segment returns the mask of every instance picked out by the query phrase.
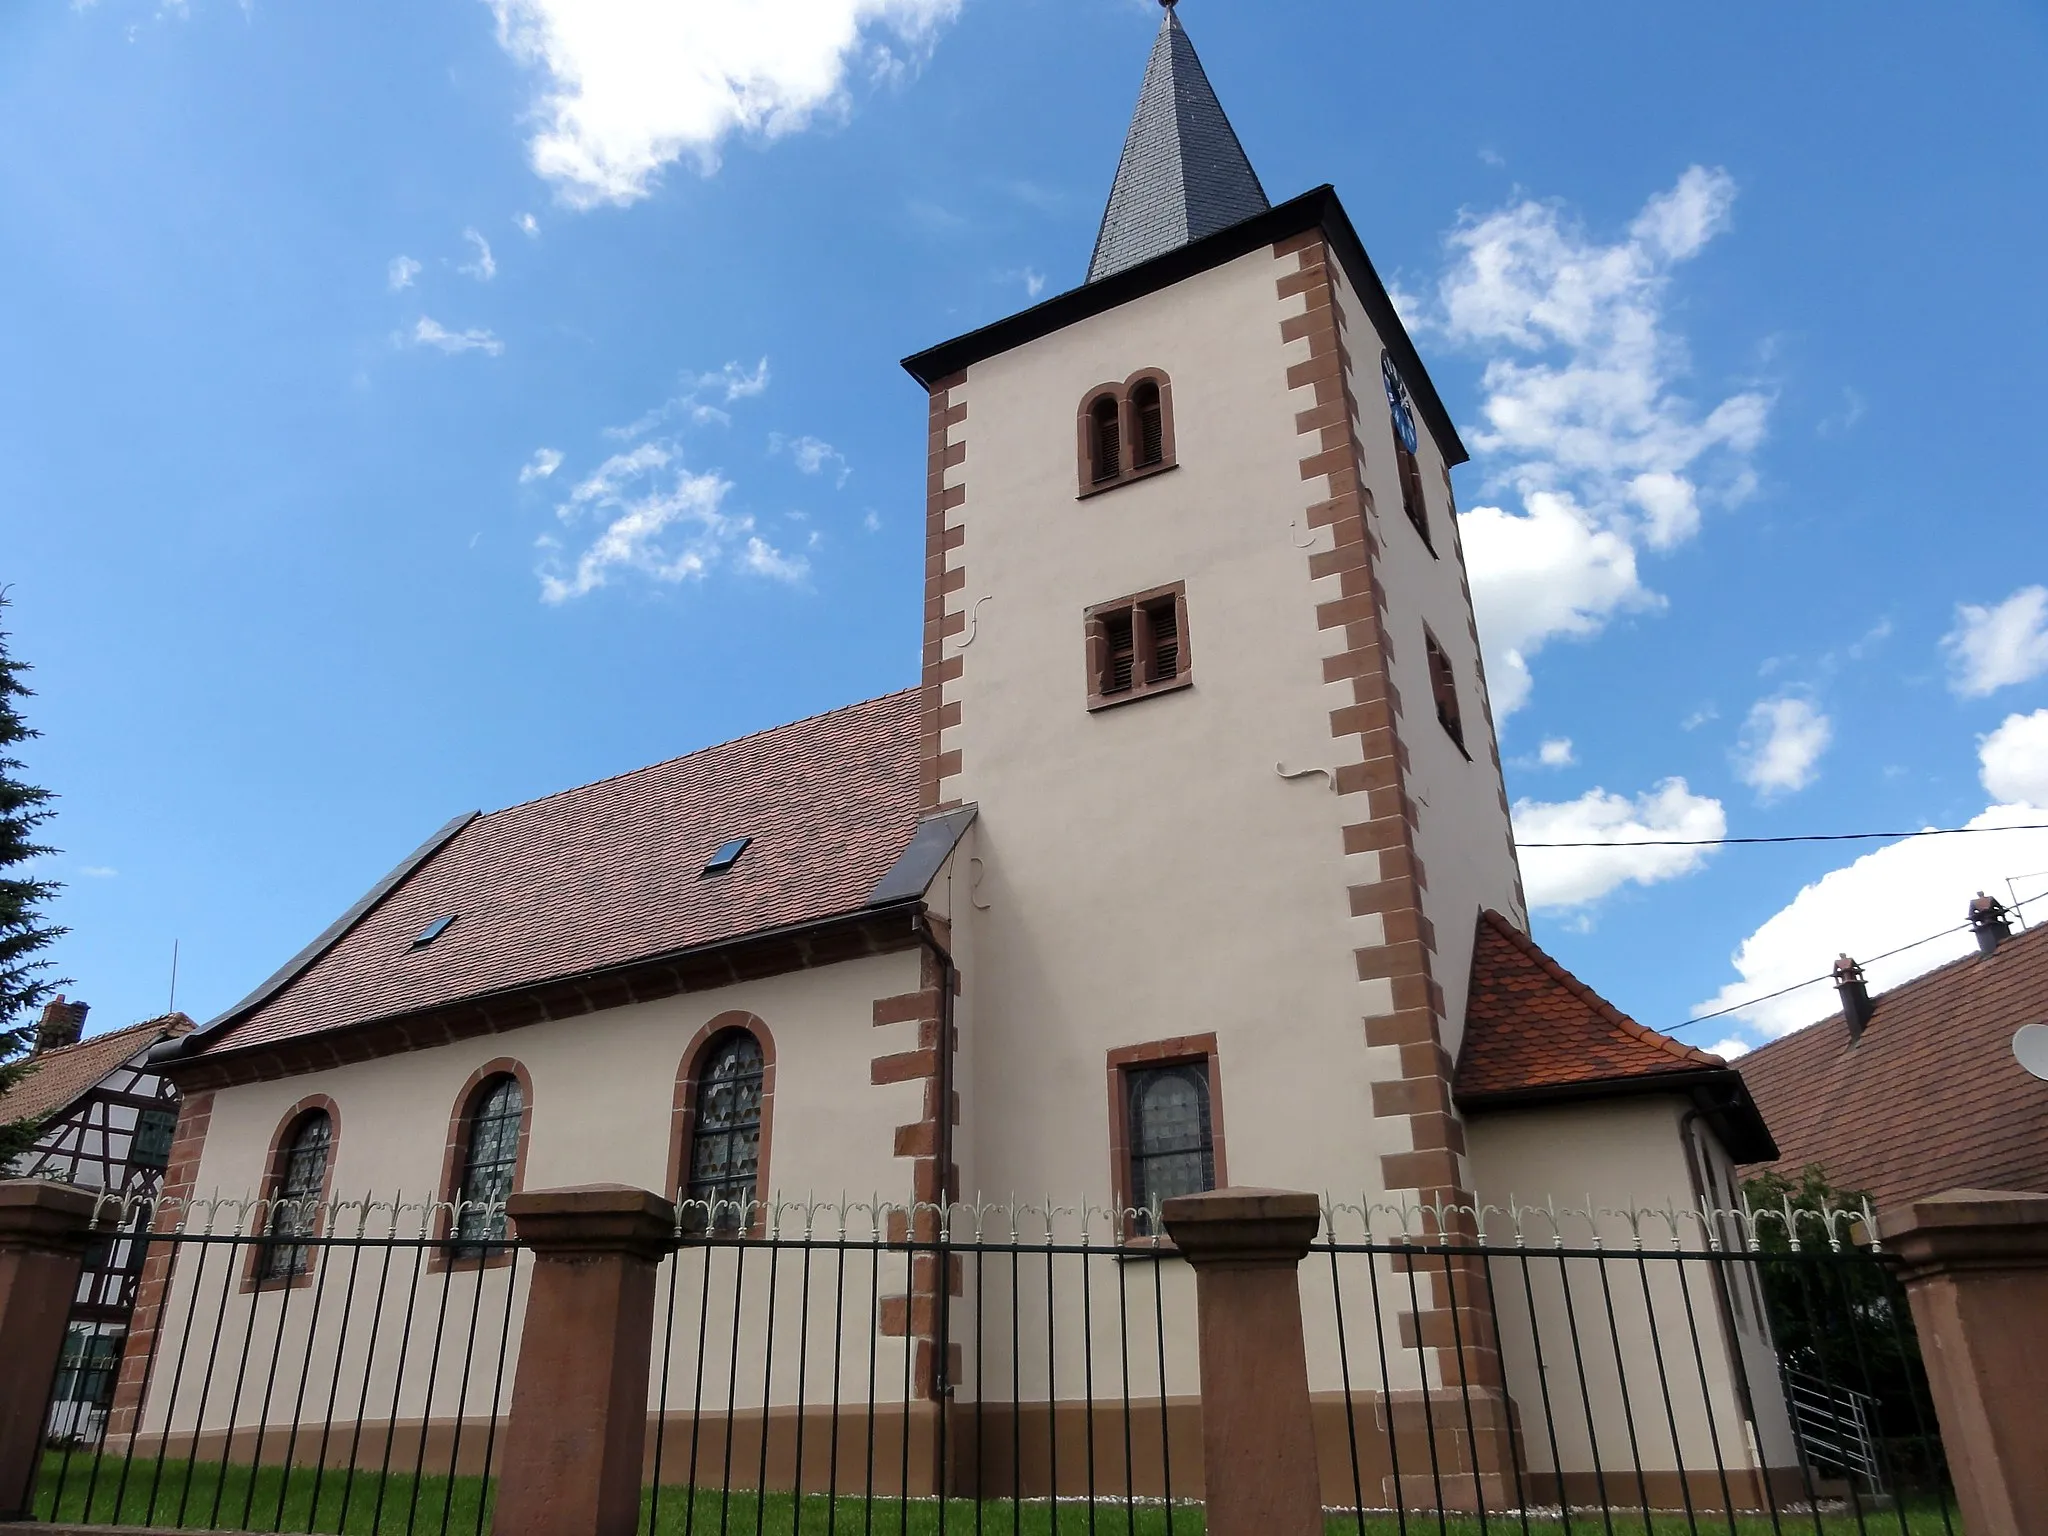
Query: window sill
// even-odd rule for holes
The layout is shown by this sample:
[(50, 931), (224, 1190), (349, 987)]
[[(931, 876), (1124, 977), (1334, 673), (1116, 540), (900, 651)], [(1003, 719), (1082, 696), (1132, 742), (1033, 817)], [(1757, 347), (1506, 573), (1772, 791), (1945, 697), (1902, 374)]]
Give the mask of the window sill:
[(1184, 673), (1173, 679), (1111, 695), (1089, 695), (1087, 708), (1091, 713), (1104, 711), (1141, 700), (1192, 687), (1192, 673)]
[(1157, 464), (1131, 470), (1113, 479), (1096, 482), (1082, 488), (1077, 495), (1076, 500), (1084, 500), (1144, 479), (1154, 477), (1177, 468), (1177, 460), (1167, 460)]

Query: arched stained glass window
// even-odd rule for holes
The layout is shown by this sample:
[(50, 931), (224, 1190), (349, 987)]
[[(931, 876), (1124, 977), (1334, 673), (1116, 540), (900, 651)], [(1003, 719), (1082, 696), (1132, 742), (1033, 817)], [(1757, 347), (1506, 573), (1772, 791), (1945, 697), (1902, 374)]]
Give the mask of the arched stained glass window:
[(318, 1205), (323, 1195), (332, 1140), (332, 1120), (324, 1110), (312, 1110), (300, 1118), (285, 1143), (275, 1172), (260, 1273), (264, 1280), (286, 1279), (309, 1271), (312, 1251), (305, 1243), (290, 1240), (309, 1237), (317, 1230)]
[(696, 1204), (694, 1219), (719, 1232), (738, 1232), (744, 1224), (745, 1204), (757, 1197), (765, 1068), (762, 1045), (750, 1031), (736, 1028), (715, 1038), (705, 1051), (698, 1078), (691, 1130), (685, 1199)]
[(1199, 1061), (1130, 1070), (1126, 1075), (1131, 1169), (1130, 1202), (1138, 1212), (1134, 1229), (1142, 1235), (1151, 1232), (1150, 1210), (1166, 1200), (1211, 1189), (1215, 1184), (1214, 1155), (1207, 1062)]
[(481, 1257), (504, 1239), (506, 1227), (505, 1201), (512, 1192), (525, 1104), (519, 1079), (507, 1074), (488, 1079), (477, 1091), (469, 1119), (460, 1184), (453, 1196), (457, 1203), (454, 1236), (458, 1257)]

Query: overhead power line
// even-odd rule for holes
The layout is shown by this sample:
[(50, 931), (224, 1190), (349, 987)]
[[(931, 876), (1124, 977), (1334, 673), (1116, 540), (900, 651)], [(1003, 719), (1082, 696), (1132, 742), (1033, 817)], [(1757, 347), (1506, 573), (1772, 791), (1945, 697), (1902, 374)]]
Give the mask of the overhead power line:
[(2048, 830), (2048, 823), (1992, 827), (1925, 828), (1917, 830), (1686, 839), (1654, 839), (1598, 841), (1515, 841), (1518, 849), (1585, 849), (1659, 847), (1691, 847), (1780, 844), (1904, 839), (1921, 837), (2030, 830)]
[[(1715, 1011), (1695, 1016), (1662, 1032), (1672, 1034), (1682, 1029), (1733, 1013), (1737, 1013), (1811, 985), (1835, 980), (1831, 970), (1818, 976), (1808, 978)], [(1870, 957), (1868, 961), (1858, 960), (1859, 964), (1873, 964), (1969, 929), (1972, 924), (1965, 922), (1915, 940)], [(2007, 910), (2014, 911), (2038, 901), (2048, 900), (2048, 892), (2012, 904)]]

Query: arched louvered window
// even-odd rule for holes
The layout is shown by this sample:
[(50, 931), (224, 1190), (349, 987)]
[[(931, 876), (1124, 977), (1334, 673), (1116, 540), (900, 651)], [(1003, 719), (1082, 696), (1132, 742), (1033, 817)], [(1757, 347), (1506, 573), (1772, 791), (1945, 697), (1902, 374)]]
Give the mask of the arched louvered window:
[(319, 1207), (324, 1196), (333, 1136), (333, 1121), (327, 1112), (315, 1109), (303, 1114), (285, 1139), (274, 1172), (260, 1268), (261, 1280), (285, 1280), (310, 1271), (312, 1250), (301, 1240), (313, 1236), (318, 1228)]
[(457, 1204), (452, 1235), (457, 1257), (482, 1258), (504, 1239), (506, 1228), (505, 1201), (513, 1191), (525, 1108), (524, 1092), (518, 1079), (509, 1073), (490, 1077), (475, 1090), (467, 1115), (459, 1182), (449, 1197)]
[(756, 1199), (762, 1137), (765, 1060), (761, 1042), (747, 1029), (734, 1028), (717, 1036), (706, 1046), (696, 1078), (684, 1198), (691, 1203), (691, 1219), (699, 1228), (728, 1233), (741, 1231), (749, 1219), (748, 1203)]
[(1454, 668), (1448, 655), (1432, 633), (1425, 629), (1424, 633), (1426, 657), (1436, 710), (1441, 724), (1461, 750), (1465, 750), (1461, 714)]
[(1135, 451), (1133, 467), (1141, 469), (1158, 466), (1165, 461), (1165, 432), (1164, 411), (1160, 385), (1155, 381), (1147, 378), (1136, 385), (1130, 396)]
[(1090, 476), (1093, 483), (1100, 484), (1117, 479), (1122, 474), (1122, 439), (1119, 404), (1114, 396), (1106, 394), (1097, 398), (1089, 408), (1089, 460)]

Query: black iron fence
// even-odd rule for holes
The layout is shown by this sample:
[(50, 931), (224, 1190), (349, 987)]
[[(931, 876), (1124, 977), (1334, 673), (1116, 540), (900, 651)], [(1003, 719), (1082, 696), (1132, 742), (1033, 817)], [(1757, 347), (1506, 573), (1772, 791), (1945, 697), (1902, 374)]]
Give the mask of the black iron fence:
[[(1331, 1207), (1299, 1278), (1323, 1502), (1331, 1531), (1587, 1530), (1952, 1533), (1954, 1520), (1910, 1321), (1889, 1261), (1843, 1214)], [(649, 1532), (1200, 1532), (1205, 1472), (1194, 1278), (1153, 1219), (1093, 1207), (810, 1205), (685, 1210), (660, 1271), (648, 1387), (642, 1528)], [(50, 1439), (32, 1506), (42, 1520), (266, 1531), (483, 1532), (489, 1525), (534, 1259), (512, 1236), (478, 1245), (447, 1206), (353, 1201), (309, 1212), (241, 1202), (158, 1217), (136, 1320), (116, 1369), (69, 1361), (51, 1384)], [(72, 1412), (89, 1368), (103, 1398), (94, 1414)]]

